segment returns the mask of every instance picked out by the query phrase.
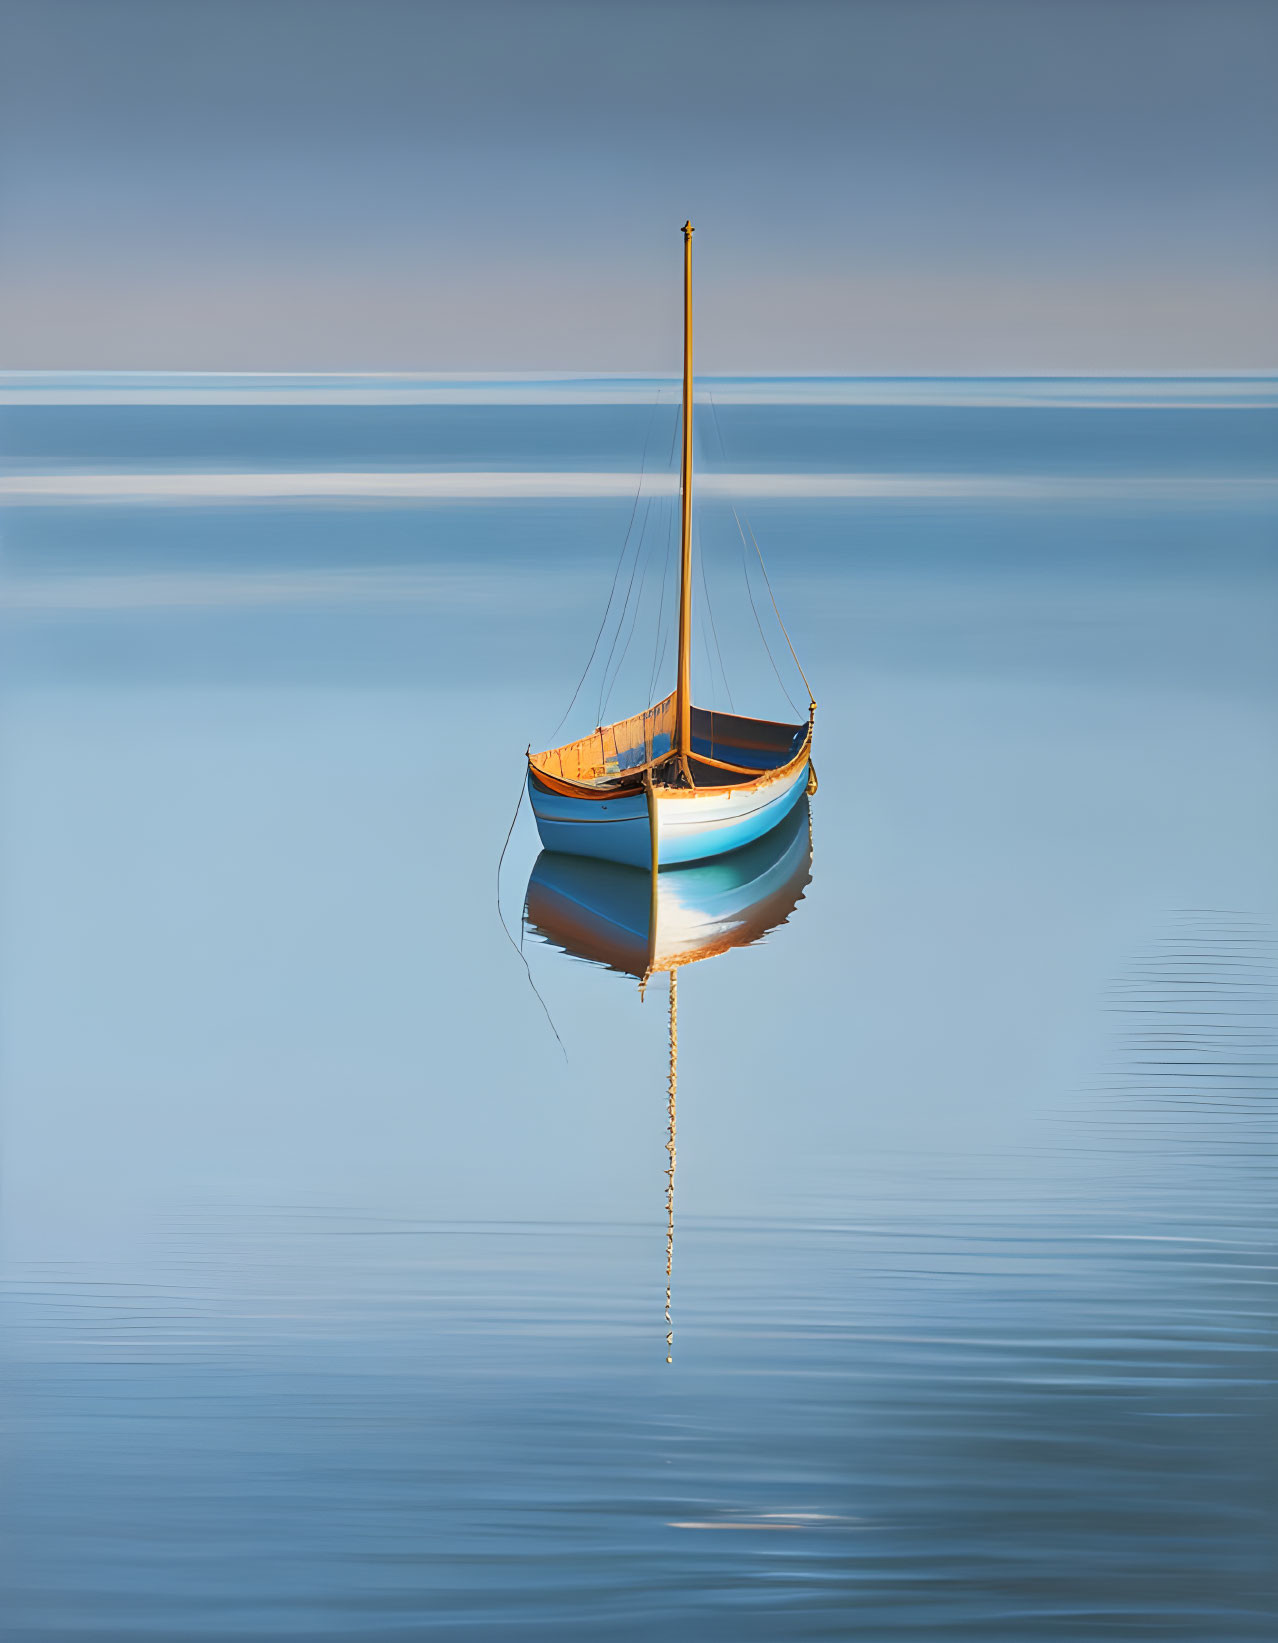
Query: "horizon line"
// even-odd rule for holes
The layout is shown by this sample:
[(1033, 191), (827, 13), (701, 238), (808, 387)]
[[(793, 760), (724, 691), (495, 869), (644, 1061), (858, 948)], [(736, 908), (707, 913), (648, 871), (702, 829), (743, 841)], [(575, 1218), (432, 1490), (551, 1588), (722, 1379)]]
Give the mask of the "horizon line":
[[(680, 383), (682, 373), (616, 369), (458, 370), (334, 368), (285, 369), (177, 367), (0, 367), (0, 384), (10, 380), (99, 377), (122, 378), (188, 378), (322, 381), (341, 380), (471, 382), (478, 383), (568, 381)], [(1157, 381), (1278, 380), (1277, 365), (1252, 367), (1125, 369), (1116, 368), (955, 371), (742, 370), (698, 372), (697, 381), (853, 381), (878, 382), (977, 381)]]

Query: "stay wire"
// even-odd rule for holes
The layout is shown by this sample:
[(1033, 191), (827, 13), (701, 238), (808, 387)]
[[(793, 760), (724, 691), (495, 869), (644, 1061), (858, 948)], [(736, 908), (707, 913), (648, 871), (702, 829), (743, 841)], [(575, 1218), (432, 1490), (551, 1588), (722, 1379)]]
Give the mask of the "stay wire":
[[(802, 712), (790, 695), (778, 667), (759, 615), (748, 570), (748, 551), (744, 534), (748, 530), (764, 579), (775, 616), (797, 670), (808, 692), (810, 703), (815, 701), (812, 691), (780, 613), (761, 550), (747, 516), (743, 530), (742, 519), (733, 503), (732, 510), (742, 542), (742, 567), (751, 605), (764, 647), (788, 702), (796, 713)], [(713, 393), (707, 393), (712, 420), (725, 465), (727, 461), (726, 448)]]
[(705, 624), (697, 624), (697, 636), (700, 640), (705, 662), (705, 679), (708, 692), (715, 693), (714, 666)]
[[(654, 636), (654, 661), (648, 695), (651, 701), (668, 646), (669, 633), (663, 629), (666, 592), (669, 581), (669, 571), (672, 548), (676, 505), (672, 500), (667, 518), (667, 544), (665, 564), (663, 570), (661, 604), (659, 609), (657, 630)], [(682, 404), (679, 413), (674, 419), (670, 449), (668, 453), (665, 472), (673, 472), (674, 454), (682, 423)], [(660, 644), (660, 655), (656, 652)]]
[(742, 569), (751, 607), (765, 651), (776, 675), (781, 689), (794, 712), (799, 715), (802, 711), (793, 700), (782, 676), (761, 621), (750, 580), (748, 566), (748, 552), (745, 533), (734, 504), (731, 510), (740, 535), (742, 546)]
[[(672, 499), (667, 517), (667, 545), (662, 577), (662, 588), (657, 627), (654, 637), (654, 660), (648, 694), (651, 702), (668, 646), (669, 630), (663, 631), (665, 606), (673, 544), (674, 524), (677, 510), (676, 499)], [(670, 450), (667, 457), (666, 472), (672, 472), (676, 445), (682, 422), (682, 405), (674, 420)]]
[[(670, 562), (672, 550), (674, 517), (675, 511), (673, 501), (667, 512), (667, 542), (661, 581), (661, 594), (656, 628), (654, 634), (653, 661), (647, 700), (652, 701), (655, 692), (657, 679), (659, 675), (660, 661), (664, 660), (667, 636), (664, 630), (666, 594), (669, 582)], [(660, 646), (660, 658), (657, 654)]]
[[(654, 694), (669, 643), (670, 627), (663, 628), (666, 592), (669, 584), (670, 560), (672, 555), (674, 527), (678, 497), (672, 501), (668, 517), (666, 558), (663, 571), (661, 604), (659, 609), (657, 629), (654, 635), (654, 659), (648, 694), (650, 701)], [(682, 405), (679, 415), (675, 418), (670, 449), (667, 458), (666, 471), (672, 473), (676, 444), (682, 425)]]
[(521, 943), (516, 943), (507, 925), (501, 905), (501, 878), (502, 868), (526, 792), (526, 777), (521, 782), (519, 796), (497, 864), (497, 912), (503, 931), (524, 967), (529, 984), (545, 1016), (566, 1063), (569, 1059), (564, 1044), (543, 997), (537, 987)]
[[(627, 618), (630, 617), (630, 632), (633, 628), (634, 618), (631, 614), (632, 594), (636, 600), (636, 610), (642, 599), (648, 572), (647, 532), (655, 499), (650, 494), (646, 499), (625, 594), (604, 667), (600, 687), (599, 722), (603, 723), (603, 712), (615, 686), (617, 673), (624, 659), (629, 643), (628, 637), (622, 644), (623, 633), (627, 633)], [(618, 644), (623, 648), (618, 656)], [(636, 577), (638, 577), (638, 588), (636, 593)]]
[[(643, 600), (650, 565), (651, 549), (646, 557), (643, 552), (652, 501), (651, 496), (646, 507), (636, 557), (636, 570), (642, 557), (643, 567), (627, 634), (602, 700), (599, 717), (601, 723), (632, 641)], [(621, 626), (625, 624), (626, 613), (630, 603), (628, 590), (616, 636), (620, 638)], [(633, 571), (631, 580), (633, 585)]]
[(682, 424), (682, 405), (680, 404), (679, 414), (675, 417), (671, 445), (667, 460), (666, 467), (667, 472), (672, 471), (675, 448)]
[(589, 673), (608, 622), (617, 585), (625, 558), (643, 487), (649, 442), (663, 390), (658, 388), (646, 429), (636, 493), (621, 550), (617, 561), (605, 611), (584, 668), (563, 714), (551, 733), (551, 739), (556, 736), (571, 712)]
[(710, 596), (705, 564), (704, 544), (698, 536), (698, 559), (701, 581), (707, 609), (708, 623), (718, 661), (719, 670), (730, 711), (735, 713), (732, 695), (727, 679)]
[[(644, 543), (653, 499), (650, 495), (646, 508), (626, 594), (604, 667), (604, 673), (597, 710), (597, 723), (602, 723), (605, 709), (613, 691), (622, 664), (629, 649), (638, 615), (638, 603), (621, 653), (609, 684), (608, 677), (629, 606), (630, 596)], [(672, 465), (676, 439), (681, 422), (681, 415), (675, 419), (667, 465), (667, 472)], [(641, 602), (649, 567), (646, 560), (640, 580), (639, 601)]]
[(670, 633), (667, 627), (667, 632), (663, 637), (659, 656), (657, 664), (657, 673), (660, 674), (661, 667), (668, 649)]
[(815, 701), (810, 684), (802, 667), (779, 609), (761, 550), (747, 517), (746, 525), (755, 548), (756, 553), (777, 621), (799, 674), (809, 695), (810, 703), (815, 707)]

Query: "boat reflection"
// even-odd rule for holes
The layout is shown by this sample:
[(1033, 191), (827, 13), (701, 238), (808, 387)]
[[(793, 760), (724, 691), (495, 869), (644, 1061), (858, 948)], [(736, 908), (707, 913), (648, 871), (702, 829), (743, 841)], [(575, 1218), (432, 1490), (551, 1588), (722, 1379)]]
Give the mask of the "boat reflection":
[(525, 928), (571, 956), (639, 979), (641, 996), (653, 974), (664, 971), (669, 976), (669, 1064), (667, 1093), (666, 1282), (665, 1307), (667, 1362), (673, 1362), (672, 1290), (678, 1041), (678, 969), (758, 942), (790, 918), (811, 880), (812, 846), (809, 802), (805, 796), (776, 829), (740, 850), (693, 865), (648, 871), (591, 857), (543, 851), (535, 863), (526, 892)]
[(657, 971), (669, 971), (756, 942), (790, 918), (811, 878), (812, 847), (809, 804), (805, 797), (775, 830), (737, 852), (693, 865), (652, 872), (588, 857), (542, 851), (534, 866), (527, 890), (525, 918), (528, 929), (571, 956), (646, 980)]

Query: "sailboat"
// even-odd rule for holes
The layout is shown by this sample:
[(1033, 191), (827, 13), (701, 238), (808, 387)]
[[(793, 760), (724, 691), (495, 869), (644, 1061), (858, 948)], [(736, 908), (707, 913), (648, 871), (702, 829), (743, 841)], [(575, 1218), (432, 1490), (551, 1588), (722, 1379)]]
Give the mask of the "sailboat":
[(680, 491), (681, 545), (676, 689), (640, 714), (598, 727), (591, 735), (528, 757), (527, 787), (541, 840), (547, 850), (597, 858), (650, 870), (700, 861), (741, 848), (771, 831), (790, 813), (805, 791), (815, 791), (811, 747), (816, 703), (811, 698), (807, 723), (777, 722), (698, 708), (691, 701), (692, 605), (692, 468), (693, 464), (692, 225), (684, 224), (684, 341)]

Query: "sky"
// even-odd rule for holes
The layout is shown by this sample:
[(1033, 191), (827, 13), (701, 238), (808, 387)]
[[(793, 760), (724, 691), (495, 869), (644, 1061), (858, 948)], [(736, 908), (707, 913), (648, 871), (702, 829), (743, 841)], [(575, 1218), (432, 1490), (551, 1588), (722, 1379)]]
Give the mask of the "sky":
[(464, 0), (0, 0), (0, 368), (294, 371), (677, 371), (682, 221), (696, 223), (698, 367), (711, 373), (955, 373), (1252, 370), (1278, 367), (1278, 5), (1262, 0)]

